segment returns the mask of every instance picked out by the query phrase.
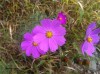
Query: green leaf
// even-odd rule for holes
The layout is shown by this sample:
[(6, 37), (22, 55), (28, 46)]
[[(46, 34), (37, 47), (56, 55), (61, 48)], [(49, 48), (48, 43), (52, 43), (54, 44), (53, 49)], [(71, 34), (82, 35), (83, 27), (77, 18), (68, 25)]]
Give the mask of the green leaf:
[(0, 74), (10, 74), (10, 69), (6, 69), (6, 65), (1, 61), (0, 62)]
[(38, 67), (42, 66), (45, 62), (45, 60), (42, 60), (42, 62), (41, 60), (37, 66)]

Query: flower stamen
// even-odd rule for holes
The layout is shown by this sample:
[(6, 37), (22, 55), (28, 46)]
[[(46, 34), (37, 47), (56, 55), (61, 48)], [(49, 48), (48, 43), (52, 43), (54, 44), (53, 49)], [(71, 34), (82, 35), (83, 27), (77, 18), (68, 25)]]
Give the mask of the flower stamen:
[(47, 31), (46, 34), (46, 36), (47, 38), (51, 38), (53, 35), (51, 31)]
[(88, 37), (87, 39), (87, 43), (88, 41), (89, 43), (93, 41), (91, 37)]
[(59, 20), (62, 20), (61, 16), (60, 18), (59, 16)]
[(32, 46), (36, 46), (39, 45), (35, 42), (31, 43), (34, 45)]

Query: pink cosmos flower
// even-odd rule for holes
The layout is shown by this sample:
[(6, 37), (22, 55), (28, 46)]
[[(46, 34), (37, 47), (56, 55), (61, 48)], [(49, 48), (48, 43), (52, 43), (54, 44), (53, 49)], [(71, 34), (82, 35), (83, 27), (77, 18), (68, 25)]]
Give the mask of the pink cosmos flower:
[(31, 56), (31, 54), (33, 58), (39, 58), (41, 54), (46, 54), (41, 50), (40, 49), (38, 46), (39, 44), (38, 43), (34, 41), (34, 34), (28, 33), (28, 32), (24, 34), (24, 40), (21, 44), (21, 47), (24, 52), (25, 50), (25, 52), (27, 56)]
[(62, 25), (66, 24), (67, 20), (67, 16), (62, 12), (61, 12), (59, 13), (58, 14), (57, 19), (60, 21)]
[(100, 32), (100, 28), (97, 28), (96, 30), (96, 23), (94, 22), (92, 23), (88, 26), (86, 33), (85, 40), (85, 41), (82, 46), (82, 53), (84, 54), (85, 53), (90, 56), (93, 56), (93, 52), (94, 53), (96, 49), (94, 45), (96, 45), (99, 41), (99, 35), (98, 35)]
[(38, 25), (33, 29), (33, 34), (34, 32), (37, 33), (34, 37), (35, 42), (39, 43), (39, 46), (42, 51), (46, 52), (50, 49), (51, 52), (55, 52), (58, 48), (58, 46), (63, 46), (61, 45), (65, 44), (66, 38), (65, 40), (64, 36), (66, 33), (66, 29), (61, 25), (60, 24), (58, 20), (54, 19), (55, 20), (47, 19), (43, 19), (43, 21), (42, 19), (40, 23), (41, 25), (42, 26)]

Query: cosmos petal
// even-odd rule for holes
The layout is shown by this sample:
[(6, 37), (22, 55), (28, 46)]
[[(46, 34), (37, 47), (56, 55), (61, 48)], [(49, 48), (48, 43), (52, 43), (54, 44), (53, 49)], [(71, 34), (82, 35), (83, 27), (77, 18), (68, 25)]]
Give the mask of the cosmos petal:
[(89, 27), (86, 31), (86, 36), (87, 36), (91, 35), (92, 31), (91, 27), (90, 29)]
[(33, 40), (34, 38), (34, 42), (41, 43), (39, 42), (44, 42), (42, 41), (46, 39), (46, 38), (45, 34), (39, 33), (35, 35), (34, 34)]
[(93, 30), (92, 34), (99, 34), (100, 32), (100, 28), (96, 28), (98, 29)]
[(24, 34), (24, 39), (27, 40), (32, 40), (32, 36), (33, 38), (32, 34), (31, 34), (28, 32)]
[(93, 22), (89, 24), (88, 28), (91, 28), (92, 30), (96, 28), (96, 22)]
[(21, 44), (22, 51), (23, 50), (25, 50), (32, 44), (28, 41), (23, 41)]
[(90, 50), (93, 54), (95, 52), (95, 48), (93, 44), (94, 43), (88, 43), (88, 51), (90, 48)]
[(58, 46), (56, 42), (52, 37), (50, 40), (49, 38), (49, 45), (51, 52), (55, 52), (58, 48)]
[(43, 27), (39, 25), (37, 25), (34, 29), (33, 27), (32, 34), (41, 33), (45, 33), (45, 31)]
[(88, 47), (88, 43), (85, 41), (82, 46), (82, 50), (83, 56)]
[(60, 36), (64, 36), (66, 34), (66, 30), (65, 27), (64, 27), (60, 25), (59, 27), (53, 28), (54, 32), (54, 35)]
[(98, 34), (94, 34), (96, 35), (91, 35), (92, 39), (94, 44), (97, 44), (98, 43), (100, 38)]
[(39, 53), (43, 55), (43, 54), (47, 54), (43, 51), (38, 47), (37, 48)]
[(40, 21), (40, 22), (42, 26), (47, 28), (51, 26), (51, 24), (52, 20), (50, 19), (44, 19)]
[[(60, 12), (59, 14), (58, 12), (58, 16), (57, 19), (61, 22), (62, 26), (64, 24), (66, 24), (67, 20), (67, 16), (62, 12)], [(63, 18), (61, 20), (58, 18)]]
[(89, 50), (87, 50), (85, 51), (87, 55), (92, 56), (93, 56), (93, 53)]
[(39, 58), (40, 57), (40, 53), (38, 51), (37, 47), (34, 47), (32, 51), (32, 54), (33, 58)]
[(39, 44), (40, 49), (44, 52), (47, 52), (49, 48), (48, 43), (48, 39), (47, 38)]
[(95, 48), (93, 44), (94, 43), (88, 43), (88, 45), (87, 43), (88, 47), (86, 51), (85, 51), (89, 56), (93, 56), (94, 51), (95, 53)]
[(52, 28), (59, 27), (61, 25), (61, 21), (60, 23), (57, 19), (53, 19), (51, 24)]
[(29, 56), (31, 55), (33, 48), (30, 46), (29, 46), (26, 51), (26, 55)]
[(61, 45), (65, 44), (66, 38), (65, 40), (64, 36), (54, 36), (54, 39), (59, 46), (63, 46)]

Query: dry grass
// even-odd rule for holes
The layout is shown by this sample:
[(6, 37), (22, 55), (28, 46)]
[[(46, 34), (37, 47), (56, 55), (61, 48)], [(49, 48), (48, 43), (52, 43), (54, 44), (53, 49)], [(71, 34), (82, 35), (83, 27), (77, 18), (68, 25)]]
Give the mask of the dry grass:
[[(98, 26), (100, 26), (100, 0), (61, 0), (61, 2), (58, 2), (50, 0), (1, 0), (0, 3), (0, 74), (62, 74), (60, 73), (67, 74), (82, 74), (81, 70), (78, 69), (73, 63), (73, 59), (76, 57), (80, 57), (84, 59), (85, 58), (90, 59), (81, 55), (80, 46), (84, 38), (85, 32), (87, 26), (90, 22), (95, 21), (97, 22)], [(60, 48), (60, 50), (55, 53), (49, 53), (46, 55), (45, 55), (38, 59), (34, 60), (30, 57), (26, 57), (22, 51), (21, 53), (20, 43), (22, 40), (23, 34), (28, 31), (32, 31), (30, 30), (37, 24), (38, 24), (41, 19), (49, 17), (49, 18), (53, 18), (56, 17), (56, 16), (59, 11), (61, 11), (65, 12), (68, 18), (68, 22), (66, 25), (67, 33), (66, 37), (67, 41), (65, 45), (64, 46)], [(66, 55), (69, 58), (67, 63), (64, 59)], [(86, 70), (88, 67), (85, 68)], [(81, 67), (83, 67), (84, 68), (82, 65)]]

